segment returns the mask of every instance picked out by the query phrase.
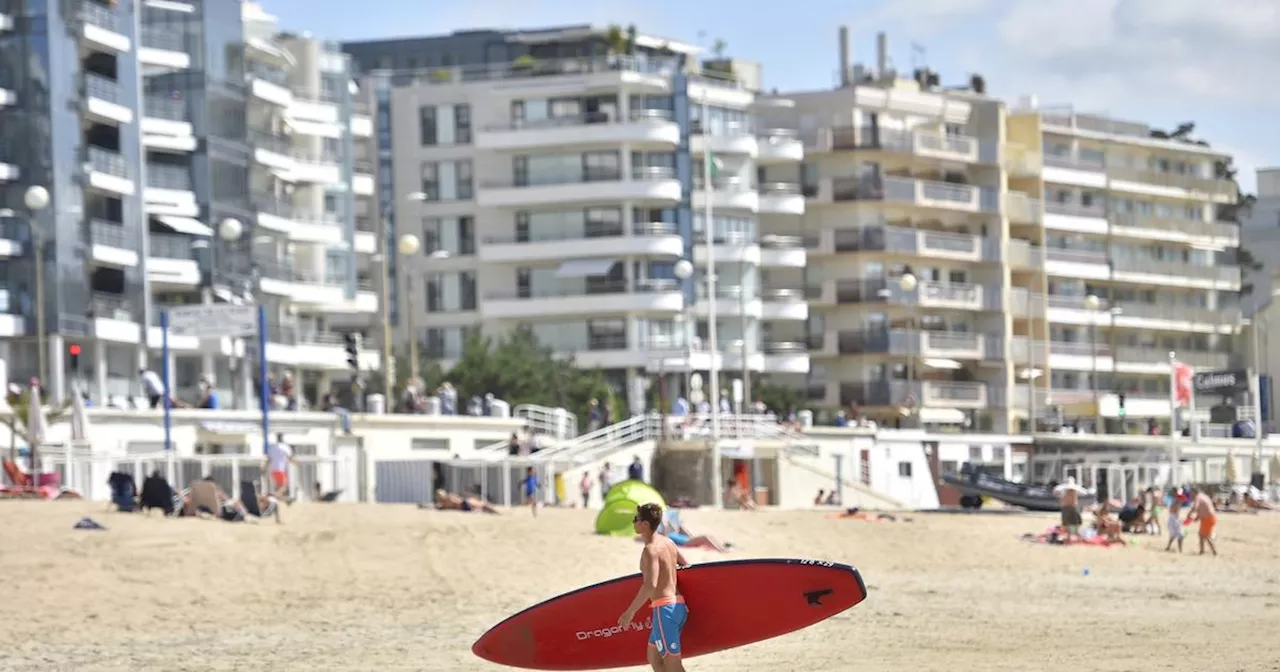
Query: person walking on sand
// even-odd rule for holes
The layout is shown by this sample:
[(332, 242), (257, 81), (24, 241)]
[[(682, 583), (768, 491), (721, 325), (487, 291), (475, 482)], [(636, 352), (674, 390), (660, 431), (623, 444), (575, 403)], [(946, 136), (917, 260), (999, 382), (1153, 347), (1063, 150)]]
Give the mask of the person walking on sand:
[(589, 508), (590, 495), (592, 482), (589, 471), (584, 471), (581, 479), (580, 486), (583, 508)]
[(1178, 549), (1178, 553), (1182, 553), (1183, 539), (1184, 539), (1182, 522), (1181, 517), (1181, 503), (1175, 498), (1170, 503), (1167, 521), (1167, 528), (1169, 535), (1169, 540), (1165, 550), (1170, 552), (1176, 540)]
[(1191, 491), (1192, 498), (1192, 505), (1191, 520), (1199, 520), (1199, 554), (1204, 555), (1206, 543), (1213, 555), (1217, 556), (1216, 546), (1213, 541), (1214, 529), (1216, 525), (1216, 509), (1210, 496), (1194, 486)]
[(266, 459), (268, 464), (275, 495), (279, 499), (287, 503), (288, 471), (289, 465), (296, 462), (292, 449), (285, 441), (282, 434), (277, 434), (275, 442), (268, 444)]
[(1061, 525), (1066, 533), (1068, 541), (1077, 538), (1082, 521), (1082, 517), (1079, 506), (1079, 495), (1083, 489), (1077, 484), (1074, 476), (1069, 476), (1066, 482), (1055, 487), (1054, 492), (1058, 496), (1061, 510)]
[(631, 603), (617, 621), (619, 628), (627, 629), (640, 608), (647, 602), (652, 610), (651, 630), (647, 650), (647, 658), (653, 672), (683, 672), (681, 634), (689, 613), (684, 598), (679, 592), (677, 584), (677, 568), (687, 565), (677, 546), (669, 539), (658, 532), (663, 522), (663, 509), (659, 504), (649, 503), (639, 507), (633, 521), (633, 529), (644, 543), (640, 561), (642, 583)]
[(540, 485), (534, 467), (527, 467), (526, 474), (522, 481), (524, 498), (524, 504), (530, 506), (533, 516), (537, 518), (537, 496)]

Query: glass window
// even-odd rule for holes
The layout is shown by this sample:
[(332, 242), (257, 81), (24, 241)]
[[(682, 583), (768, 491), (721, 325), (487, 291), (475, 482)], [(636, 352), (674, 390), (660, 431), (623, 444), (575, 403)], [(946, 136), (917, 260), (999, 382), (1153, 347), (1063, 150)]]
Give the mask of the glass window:
[(461, 160), (456, 162), (456, 197), (460, 200), (470, 200), (473, 196), (473, 191), (472, 162), (469, 160)]
[(615, 181), (621, 179), (619, 151), (599, 151), (597, 152), (587, 152), (582, 155), (583, 181)]
[(474, 217), (469, 216), (460, 216), (458, 219), (458, 235), (459, 245), (458, 254), (463, 255), (475, 255), (475, 249)]
[(460, 104), (454, 106), (455, 136), (455, 144), (471, 144), (472, 131), (470, 112), (470, 105), (466, 104)]
[(420, 144), (423, 146), (432, 146), (436, 145), (438, 141), (437, 132), (437, 109), (433, 106), (422, 106), (420, 109)]
[(421, 190), (424, 195), (424, 200), (431, 201), (438, 201), (440, 197), (439, 180), (439, 166), (438, 162), (423, 162), (421, 166)]

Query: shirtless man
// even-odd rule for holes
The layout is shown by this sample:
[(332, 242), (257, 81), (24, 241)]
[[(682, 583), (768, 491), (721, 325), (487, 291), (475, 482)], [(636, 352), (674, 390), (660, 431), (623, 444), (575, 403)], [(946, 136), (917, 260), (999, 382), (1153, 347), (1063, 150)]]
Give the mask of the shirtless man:
[(633, 520), (634, 530), (644, 543), (640, 564), (642, 573), (642, 584), (634, 599), (618, 620), (618, 626), (625, 628), (632, 621), (636, 613), (647, 601), (652, 611), (652, 622), (647, 658), (654, 672), (683, 672), (680, 636), (687, 619), (687, 608), (677, 588), (676, 568), (686, 565), (686, 561), (675, 544), (657, 531), (663, 522), (663, 510), (659, 504), (645, 504), (639, 508)]
[(1200, 554), (1204, 555), (1206, 542), (1215, 557), (1217, 554), (1216, 547), (1212, 539), (1213, 532), (1216, 525), (1216, 511), (1212, 499), (1205, 493), (1200, 491), (1196, 488), (1192, 488), (1191, 493), (1193, 497), (1191, 519), (1199, 521), (1199, 542)]
[(1080, 527), (1082, 523), (1082, 518), (1079, 506), (1079, 490), (1074, 477), (1068, 477), (1067, 483), (1059, 490), (1059, 498), (1061, 510), (1061, 524), (1067, 535), (1068, 541), (1078, 537)]

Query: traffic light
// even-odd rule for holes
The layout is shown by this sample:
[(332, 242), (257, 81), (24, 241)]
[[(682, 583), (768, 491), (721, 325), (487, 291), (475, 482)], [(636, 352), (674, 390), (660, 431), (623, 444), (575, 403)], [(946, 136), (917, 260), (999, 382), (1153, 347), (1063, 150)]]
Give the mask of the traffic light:
[(1126, 397), (1125, 393), (1121, 392), (1118, 395), (1118, 416), (1122, 418), (1127, 416), (1126, 407)]
[(68, 348), (70, 367), (73, 372), (79, 372), (79, 360), (81, 352), (81, 346), (77, 344), (71, 344)]
[(347, 363), (349, 367), (354, 373), (360, 371), (359, 358), (359, 353), (361, 342), (360, 334), (348, 333), (344, 335), (344, 345), (347, 358)]

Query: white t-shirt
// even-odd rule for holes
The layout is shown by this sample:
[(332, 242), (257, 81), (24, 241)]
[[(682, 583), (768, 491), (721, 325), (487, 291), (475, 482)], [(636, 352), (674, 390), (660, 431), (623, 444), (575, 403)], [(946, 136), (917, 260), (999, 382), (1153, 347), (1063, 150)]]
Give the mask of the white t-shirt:
[(290, 459), (293, 455), (291, 447), (287, 443), (276, 442), (269, 444), (267, 452), (271, 472), (280, 472), (287, 471)]
[(146, 389), (148, 395), (153, 396), (158, 396), (163, 395), (164, 391), (163, 381), (154, 371), (148, 370), (142, 374), (141, 379), (143, 385)]

